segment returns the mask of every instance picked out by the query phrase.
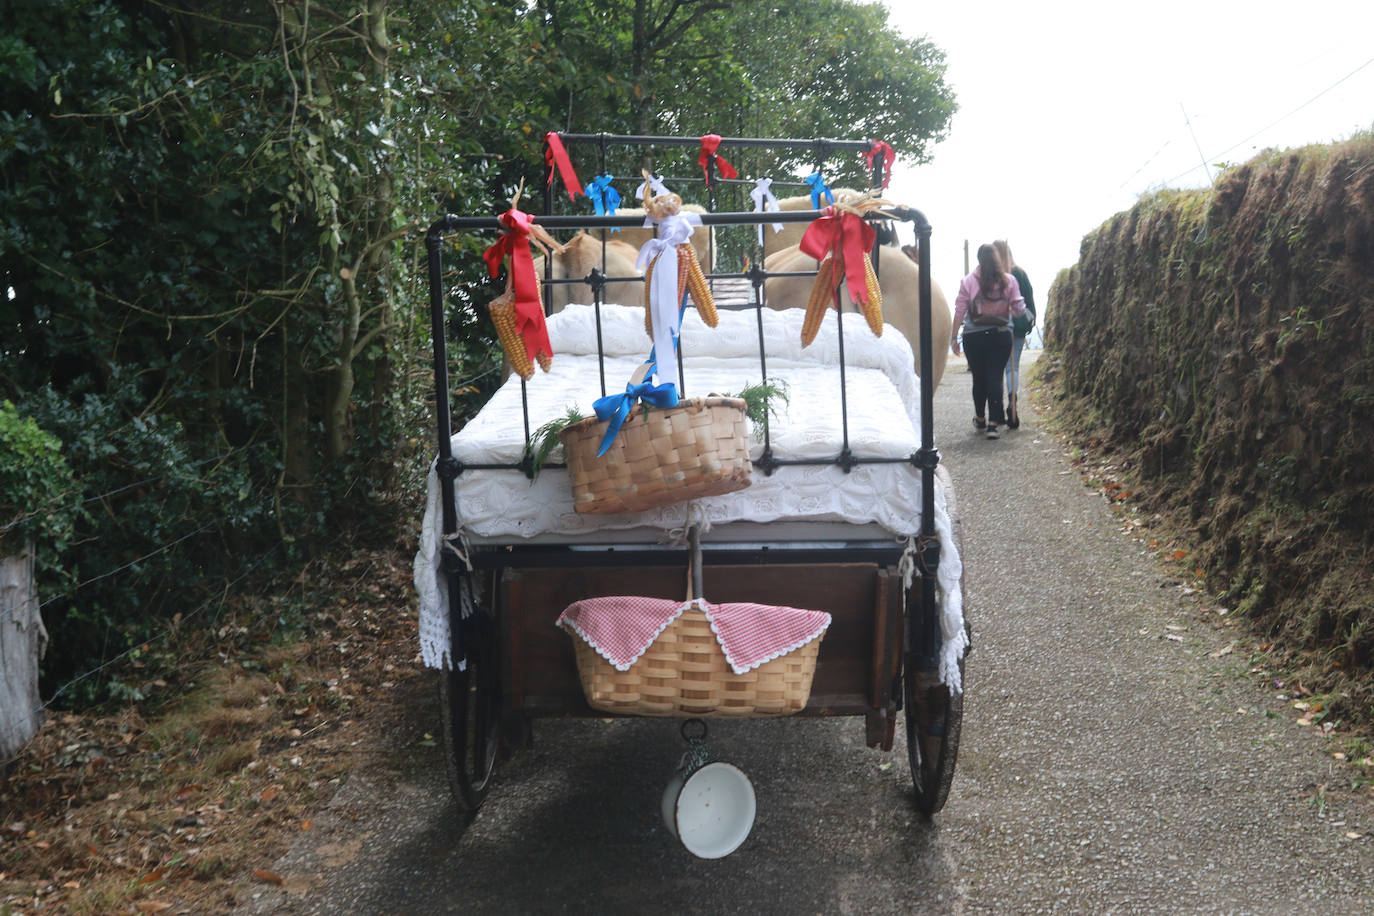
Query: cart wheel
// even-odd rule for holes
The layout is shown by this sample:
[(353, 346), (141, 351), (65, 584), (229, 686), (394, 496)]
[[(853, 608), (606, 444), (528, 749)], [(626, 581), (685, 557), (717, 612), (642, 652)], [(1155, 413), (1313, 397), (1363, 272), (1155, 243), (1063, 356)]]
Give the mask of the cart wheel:
[(466, 648), (467, 657), (465, 670), (459, 671), (446, 667), (438, 673), (442, 720), (441, 727), (448, 779), (454, 798), (474, 815), (486, 797), (495, 765), (499, 743), (499, 682), (494, 627), (489, 612), (480, 609), (463, 623), (462, 643)]
[[(915, 792), (915, 805), (923, 814), (930, 815), (940, 810), (946, 802), (954, 773), (963, 715), (963, 692), (952, 695), (947, 685), (940, 683), (938, 671), (914, 664), (916, 653), (909, 653), (904, 662), (904, 706), (908, 755)], [(962, 528), (950, 490), (949, 505), (954, 541), (961, 557), (966, 558), (963, 547)], [(934, 614), (933, 626), (916, 630), (938, 633), (939, 608), (937, 599), (935, 608), (921, 608), (921, 615)], [(961, 575), (960, 588), (964, 590), (965, 632), (969, 633), (967, 592), (964, 588), (965, 575)], [(964, 658), (959, 660), (961, 682), (966, 688)]]
[(943, 807), (947, 799), (954, 771), (962, 722), (963, 693), (951, 695), (948, 687), (940, 682), (938, 672), (908, 667), (904, 677), (906, 733), (909, 763), (915, 790), (915, 803), (918, 810), (927, 815), (933, 814)]

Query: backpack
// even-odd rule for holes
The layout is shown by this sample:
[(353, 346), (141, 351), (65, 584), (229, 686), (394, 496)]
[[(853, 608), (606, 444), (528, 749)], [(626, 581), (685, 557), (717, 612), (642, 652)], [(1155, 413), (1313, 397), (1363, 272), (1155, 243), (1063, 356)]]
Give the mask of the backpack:
[(1011, 324), (1011, 301), (1005, 294), (1005, 287), (1003, 297), (995, 299), (985, 299), (980, 291), (970, 302), (968, 313), (968, 319), (973, 325), (985, 326), (1006, 327)]
[(1013, 320), (1013, 332), (1016, 337), (1021, 338), (1027, 337), (1034, 326), (1035, 320), (1035, 313), (1028, 308), (1020, 316), (1016, 316)]

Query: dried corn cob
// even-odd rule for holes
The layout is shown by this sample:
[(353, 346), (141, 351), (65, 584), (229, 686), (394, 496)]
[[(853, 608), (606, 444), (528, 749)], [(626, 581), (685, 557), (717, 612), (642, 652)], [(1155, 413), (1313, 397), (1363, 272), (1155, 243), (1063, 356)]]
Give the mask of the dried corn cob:
[(682, 247), (687, 247), (689, 256), (691, 252), (690, 246), (677, 246), (677, 282), (675, 302), (681, 307), (688, 288), (690, 269), (689, 261), (694, 261), (694, 257), (683, 257)]
[(644, 294), (643, 298), (645, 315), (644, 324), (646, 333), (651, 339), (653, 335), (652, 319), (651, 286), (654, 268), (658, 258), (654, 258), (646, 267), (644, 275)]
[[(527, 354), (524, 340), (517, 327), (514, 304), (514, 293), (509, 290), (489, 303), (488, 309), (506, 358), (514, 372), (527, 380), (533, 376), (533, 365)], [(548, 356), (541, 354), (540, 364), (547, 371)]]
[(685, 282), (703, 322), (709, 327), (715, 328), (718, 324), (718, 315), (710, 288), (692, 247), (689, 243), (677, 245), (679, 264), (686, 265)]
[(881, 336), (883, 329), (882, 304), (882, 292), (869, 255), (866, 251), (863, 256), (868, 300), (861, 308), (871, 331), (877, 336)]
[(819, 265), (816, 277), (807, 303), (801, 335), (802, 347), (809, 346), (815, 338), (826, 312), (831, 306), (834, 294), (835, 258), (828, 255)]

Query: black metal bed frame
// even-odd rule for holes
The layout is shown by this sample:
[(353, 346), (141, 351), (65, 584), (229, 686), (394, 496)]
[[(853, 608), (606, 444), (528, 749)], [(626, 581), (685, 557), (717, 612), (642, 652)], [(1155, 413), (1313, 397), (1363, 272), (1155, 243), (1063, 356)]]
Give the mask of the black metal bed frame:
[[(930, 253), (931, 226), (920, 210), (896, 206), (871, 213), (870, 219), (912, 222), (918, 247), (920, 329), (919, 342), (921, 415), (920, 448), (906, 459), (860, 459), (849, 451), (842, 317), (839, 330), (843, 446), (834, 459), (778, 459), (772, 455), (766, 418), (764, 424), (764, 451), (754, 464), (767, 475), (784, 465), (837, 464), (847, 473), (860, 463), (910, 463), (922, 472), (922, 509), (916, 550), (926, 607), (933, 607), (940, 549), (934, 526), (934, 476), (940, 460), (933, 438), (933, 414)], [(528, 457), (517, 464), (463, 464), (452, 455), (442, 252), (443, 237), (450, 232), (500, 230), (497, 218), (446, 215), (432, 223), (426, 232), (438, 446), (436, 469), (441, 486), (442, 532), (446, 538), (456, 535), (455, 479), (466, 470), (491, 469), (519, 470), (532, 478), (534, 471)], [(599, 543), (579, 546), (517, 545), (490, 551), (473, 550), (465, 562), (450, 550), (444, 550), (440, 567), (448, 578), (453, 660), (464, 660), (460, 637), (459, 581), (469, 568), (497, 568), (517, 562), (522, 566), (686, 565), (680, 549), (651, 545)], [(838, 548), (786, 542), (693, 546), (712, 563), (812, 562), (841, 560), (895, 565), (904, 550), (894, 540), (846, 542)], [(643, 226), (644, 215), (550, 215), (559, 175), (551, 164), (544, 190), (545, 215), (534, 218), (545, 229), (611, 229)], [(833, 151), (872, 152), (876, 144), (866, 141), (721, 138), (720, 147), (810, 148), (816, 150), (818, 171)], [(701, 221), (706, 227), (810, 222), (825, 215), (825, 210), (705, 213)], [(565, 144), (597, 144), (604, 173), (606, 147), (613, 144), (637, 146), (691, 146), (700, 142), (698, 138), (597, 134), (558, 134)], [(769, 277), (810, 276), (815, 272), (769, 273), (757, 258), (745, 275), (750, 281), (755, 299), (743, 307), (755, 309), (758, 316), (760, 369), (767, 381), (762, 311), (766, 306), (765, 282)], [(643, 279), (606, 276), (604, 259), (601, 270), (593, 269), (587, 277), (544, 281), (546, 294), (550, 283), (584, 283), (592, 289), (600, 350), (602, 297), (607, 283)], [(941, 639), (934, 615), (927, 615), (921, 643), (931, 655), (930, 667), (935, 667)], [(713, 178), (716, 157), (710, 156), (707, 177), (692, 179), (664, 178), (674, 183), (707, 182), (709, 203), (714, 204), (714, 182), (752, 183), (744, 179)], [(876, 156), (872, 187), (883, 185), (885, 163)], [(522, 383), (526, 444), (531, 436), (526, 387)], [(679, 392), (685, 392), (685, 371), (680, 347), (678, 351)], [(602, 395), (606, 394), (604, 353), (600, 353)], [(741, 276), (710, 273), (707, 280)], [(547, 462), (544, 467), (566, 466)]]

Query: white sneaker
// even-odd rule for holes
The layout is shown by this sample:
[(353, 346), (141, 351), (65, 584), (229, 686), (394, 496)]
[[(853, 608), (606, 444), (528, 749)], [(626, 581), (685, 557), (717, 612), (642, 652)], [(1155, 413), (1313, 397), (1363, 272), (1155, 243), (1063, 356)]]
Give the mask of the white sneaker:
[(999, 432), (998, 427), (994, 424), (989, 424), (986, 429), (986, 433), (985, 434), (987, 439), (999, 439)]

